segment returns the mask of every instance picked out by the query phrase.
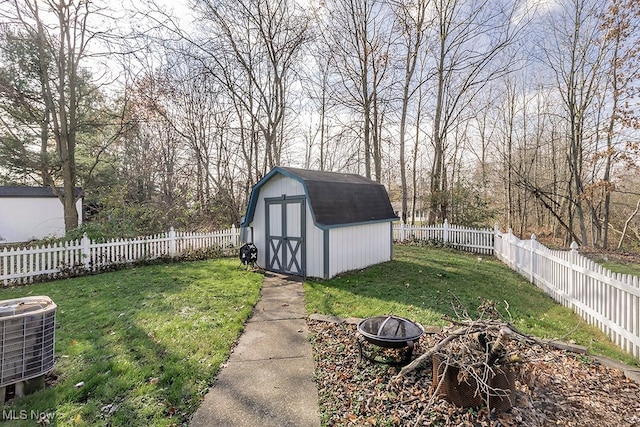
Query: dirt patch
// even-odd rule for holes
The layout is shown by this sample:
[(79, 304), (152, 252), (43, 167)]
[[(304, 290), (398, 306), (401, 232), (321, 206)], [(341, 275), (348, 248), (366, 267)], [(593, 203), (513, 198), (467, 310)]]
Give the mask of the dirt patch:
[[(432, 398), (431, 390), (432, 376), (431, 366), (427, 364), (410, 373), (400, 381), (394, 379), (400, 368), (360, 359), (356, 339), (356, 326), (352, 324), (309, 320), (308, 324), (313, 336), (313, 345), (316, 364), (316, 379), (319, 392), (323, 426), (501, 426), (640, 426), (640, 388), (637, 383), (626, 378), (621, 371), (606, 367), (590, 356), (576, 354), (538, 345), (529, 345), (521, 353), (523, 362), (517, 372), (515, 406), (506, 412), (492, 413), (483, 407), (461, 409), (440, 398)], [(414, 352), (414, 358), (428, 350), (439, 337), (427, 335), (420, 340)], [(390, 359), (398, 356), (393, 354), (385, 354)]]

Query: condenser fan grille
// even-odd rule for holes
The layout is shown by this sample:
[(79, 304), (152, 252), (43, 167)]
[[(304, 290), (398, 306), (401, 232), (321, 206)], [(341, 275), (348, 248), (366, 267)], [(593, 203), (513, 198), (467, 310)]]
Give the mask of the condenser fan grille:
[(54, 364), (55, 322), (55, 313), (56, 305), (47, 297), (39, 296), (0, 301), (0, 387), (41, 376), (53, 368)]

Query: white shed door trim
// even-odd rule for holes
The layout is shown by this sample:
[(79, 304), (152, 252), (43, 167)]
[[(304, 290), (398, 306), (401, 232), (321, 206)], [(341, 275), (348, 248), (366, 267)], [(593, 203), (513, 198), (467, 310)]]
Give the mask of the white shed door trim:
[(306, 209), (306, 196), (283, 196), (275, 198), (265, 198), (266, 246), (266, 266), (268, 270), (297, 275), (304, 276), (306, 268), (305, 231), (306, 227), (305, 215)]

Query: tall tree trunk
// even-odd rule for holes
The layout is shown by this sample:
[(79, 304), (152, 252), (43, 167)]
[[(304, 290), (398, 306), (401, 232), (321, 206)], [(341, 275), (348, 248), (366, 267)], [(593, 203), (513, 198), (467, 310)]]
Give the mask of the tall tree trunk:
[[(401, 182), (402, 200), (401, 204), (402, 214), (402, 223), (407, 224), (408, 198), (407, 178), (405, 154), (406, 140), (406, 129), (408, 110), (410, 99), (410, 89), (417, 63), (418, 57), (418, 50), (422, 44), (423, 28), (426, 6), (426, 1), (418, 1), (417, 8), (417, 16), (413, 17), (409, 10), (401, 5), (399, 11), (401, 23), (406, 28), (405, 33), (407, 34), (406, 53), (404, 63), (405, 72), (402, 93), (402, 101), (400, 123), (399, 146), (399, 151)], [(411, 28), (415, 29), (415, 34), (411, 34)], [(415, 39), (411, 40), (412, 35)], [(415, 168), (415, 159), (414, 161), (414, 170)]]
[(618, 112), (618, 105), (620, 94), (618, 69), (619, 53), (620, 45), (622, 37), (622, 30), (618, 29), (615, 33), (614, 44), (614, 49), (611, 61), (612, 71), (611, 70), (612, 92), (612, 108), (606, 136), (606, 157), (603, 175), (604, 188), (603, 189), (604, 193), (603, 216), (601, 226), (602, 245), (606, 250), (609, 244), (608, 237), (608, 233), (610, 217), (611, 193), (613, 189), (611, 183), (611, 173), (614, 151), (613, 142), (614, 130)]
[(432, 135), (434, 152), (430, 181), (430, 208), (428, 216), (428, 224), (432, 225), (436, 223), (438, 219), (444, 219), (438, 217), (443, 196), (443, 186), (442, 181), (444, 157), (444, 143), (441, 128), (444, 98), (444, 83), (445, 41), (443, 37), (440, 41), (440, 53), (438, 61), (437, 78), (438, 76), (435, 113), (433, 124), (433, 130)]

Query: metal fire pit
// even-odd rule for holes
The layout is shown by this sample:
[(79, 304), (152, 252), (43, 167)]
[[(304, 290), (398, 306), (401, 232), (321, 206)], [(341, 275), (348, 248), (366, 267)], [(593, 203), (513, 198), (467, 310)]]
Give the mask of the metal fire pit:
[[(358, 323), (357, 330), (359, 335), (357, 340), (358, 344), (360, 358), (365, 358), (371, 361), (403, 366), (410, 362), (415, 344), (424, 333), (424, 328), (420, 325), (408, 319), (396, 316), (377, 316), (365, 319)], [(404, 356), (400, 361), (395, 360), (389, 361), (381, 361), (366, 353), (363, 348), (363, 341), (360, 337), (372, 344), (379, 347), (391, 349), (399, 349), (406, 348)]]

